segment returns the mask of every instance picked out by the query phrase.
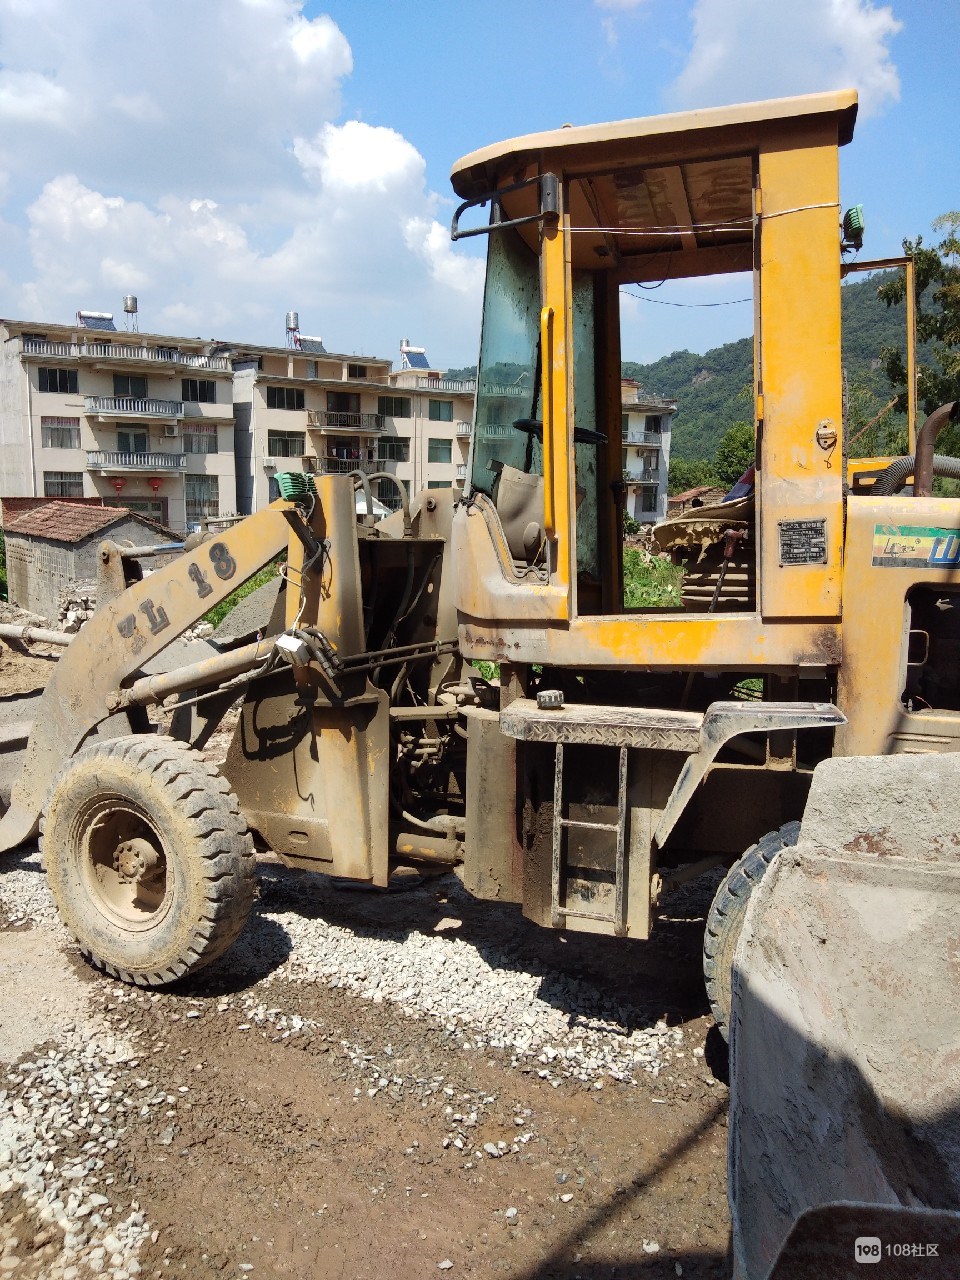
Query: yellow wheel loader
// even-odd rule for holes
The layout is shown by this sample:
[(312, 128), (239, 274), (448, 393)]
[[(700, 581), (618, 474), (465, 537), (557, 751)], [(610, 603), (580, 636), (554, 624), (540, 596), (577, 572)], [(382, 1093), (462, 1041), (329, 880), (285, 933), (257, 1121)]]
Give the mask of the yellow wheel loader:
[[(823, 931), (832, 956), (871, 902), (883, 936), (910, 937), (934, 993), (957, 989), (956, 913), (925, 934), (912, 876), (953, 871), (955, 812), (915, 793), (935, 842), (901, 868), (870, 821), (879, 793), (907, 786), (907, 801), (885, 823), (913, 824), (912, 780), (933, 757), (946, 787), (960, 744), (960, 503), (932, 496), (932, 476), (959, 468), (935, 453), (936, 435), (958, 410), (944, 405), (918, 431), (911, 389), (909, 457), (847, 468), (841, 359), (842, 251), (859, 243), (860, 218), (842, 216), (837, 159), (855, 129), (856, 94), (847, 91), (534, 134), (482, 149), (456, 163), (453, 236), (484, 235), (488, 254), (475, 414), (464, 494), (429, 490), (378, 524), (357, 515), (352, 477), (283, 474), (280, 499), (227, 531), (191, 541), (173, 562), (143, 577), (132, 549), (102, 544), (97, 612), (66, 649), (40, 704), (0, 836), (7, 850), (41, 832), (48, 874), (61, 911), (92, 963), (138, 985), (162, 985), (220, 956), (242, 928), (251, 900), (255, 849), (270, 849), (287, 865), (385, 886), (398, 865), (456, 871), (473, 895), (513, 902), (542, 926), (647, 939), (662, 893), (716, 865), (729, 867), (708, 922), (704, 972), (719, 1025), (733, 1034), (736, 1086), (739, 1024), (754, 962), (785, 931), (775, 884), (799, 858), (808, 876), (789, 926)], [(663, 538), (686, 577), (680, 605), (641, 610), (624, 606), (620, 294), (623, 287), (744, 272), (754, 291), (755, 484), (733, 503), (698, 509)], [(906, 974), (858, 962), (843, 971), (839, 994), (796, 939), (774, 966), (778, 998), (808, 1001), (791, 1023), (801, 1041), (865, 997), (879, 1008)], [(276, 557), (284, 557), (282, 589), (257, 635), (225, 648), (178, 638), (213, 606)], [(843, 790), (847, 856), (858, 858), (854, 885), (804, 832), (811, 785), (836, 789), (842, 764), (855, 780)], [(744, 1276), (773, 1259), (804, 1197), (776, 1196), (739, 1251)], [(950, 1052), (904, 1056), (919, 1088), (933, 1066), (956, 1092), (960, 1055), (956, 1020), (941, 1028)], [(238, 697), (243, 709), (222, 771), (207, 765), (198, 751)], [(746, 1075), (733, 1112), (763, 1170), (755, 1078)], [(775, 1111), (785, 1153), (813, 1112)], [(897, 1000), (886, 1034), (895, 1044), (914, 1033)], [(927, 1186), (905, 1179), (890, 1194), (928, 1203)], [(761, 1029), (746, 1058), (762, 1076), (768, 1032)], [(170, 734), (158, 735), (154, 707), (174, 703)], [(858, 1063), (869, 1091), (879, 1069), (876, 1055)], [(479, 678), (475, 663), (498, 664), (497, 681)], [(812, 1170), (806, 1204), (820, 1203)]]

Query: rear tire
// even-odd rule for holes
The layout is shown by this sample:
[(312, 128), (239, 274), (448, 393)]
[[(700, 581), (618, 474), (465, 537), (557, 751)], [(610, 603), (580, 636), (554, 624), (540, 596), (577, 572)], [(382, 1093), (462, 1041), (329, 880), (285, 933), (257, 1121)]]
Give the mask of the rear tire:
[(729, 1037), (733, 957), (751, 894), (781, 850), (797, 844), (801, 823), (793, 821), (764, 836), (735, 862), (718, 888), (707, 917), (703, 949), (703, 968), (708, 997), (717, 1026), (726, 1041)]
[(41, 823), (41, 845), (50, 886), (64, 923), (76, 937), (82, 953), (94, 966), (124, 981), (146, 987), (163, 986), (210, 963), (226, 951), (244, 928), (255, 894), (253, 845), (236, 799), (223, 776), (194, 750), (172, 739), (132, 736), (91, 742), (66, 764), (54, 782)]

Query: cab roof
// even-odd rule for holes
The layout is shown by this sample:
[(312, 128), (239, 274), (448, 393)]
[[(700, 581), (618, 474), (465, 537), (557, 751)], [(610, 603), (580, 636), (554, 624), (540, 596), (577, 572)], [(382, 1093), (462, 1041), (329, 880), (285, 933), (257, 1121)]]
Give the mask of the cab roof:
[(674, 161), (733, 150), (741, 152), (793, 136), (813, 124), (835, 125), (837, 145), (844, 145), (852, 139), (857, 110), (857, 92), (849, 89), (584, 126), (572, 126), (518, 137), (477, 150), (457, 161), (450, 175), (455, 192), (463, 199), (477, 199), (548, 152), (559, 159), (565, 168), (576, 168), (602, 157), (604, 163), (617, 163), (618, 152), (633, 163), (643, 162), (648, 153), (651, 161), (670, 159)]

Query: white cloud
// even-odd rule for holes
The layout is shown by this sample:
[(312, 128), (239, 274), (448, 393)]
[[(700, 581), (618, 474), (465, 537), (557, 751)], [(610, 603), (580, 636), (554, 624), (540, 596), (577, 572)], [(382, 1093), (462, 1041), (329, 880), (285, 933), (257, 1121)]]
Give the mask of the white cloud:
[(69, 122), (70, 99), (68, 94), (49, 77), (32, 71), (20, 72), (3, 68), (0, 72), (0, 122), (19, 127), (34, 124), (66, 126)]
[(0, 174), (4, 175), (5, 214), (15, 231), (5, 258), (7, 310), (32, 320), (67, 320), (78, 307), (116, 311), (122, 292), (139, 293), (143, 329), (282, 343), (284, 311), (298, 308), (309, 331), (323, 333), (332, 348), (390, 356), (405, 332), (431, 343), (436, 360), (465, 363), (475, 347), (481, 287), (479, 260), (453, 245), (435, 216), (440, 198), (427, 187), (425, 161), (414, 145), (395, 129), (339, 118), (341, 84), (354, 68), (350, 45), (331, 17), (305, 17), (303, 0), (143, 0), (136, 5), (62, 0), (0, 0), (0, 117), (16, 124), (0, 131)]
[(693, 44), (686, 64), (668, 92), (674, 106), (695, 107), (847, 87), (859, 89), (862, 115), (876, 114), (899, 97), (899, 78), (889, 50), (889, 42), (902, 27), (889, 6), (878, 7), (869, 0), (807, 0), (800, 4), (776, 4), (766, 0), (696, 0), (693, 9)]

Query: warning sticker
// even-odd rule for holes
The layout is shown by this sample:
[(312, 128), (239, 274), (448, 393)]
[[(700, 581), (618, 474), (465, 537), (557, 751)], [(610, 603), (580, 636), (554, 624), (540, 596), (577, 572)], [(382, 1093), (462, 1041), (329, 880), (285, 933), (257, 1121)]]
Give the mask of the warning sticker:
[(921, 566), (950, 569), (960, 567), (960, 530), (938, 527), (921, 527), (877, 524), (874, 530), (872, 557), (872, 566), (889, 567), (916, 567)]
[(826, 527), (826, 519), (786, 520), (778, 522), (780, 562), (781, 566), (796, 565), (827, 564)]

